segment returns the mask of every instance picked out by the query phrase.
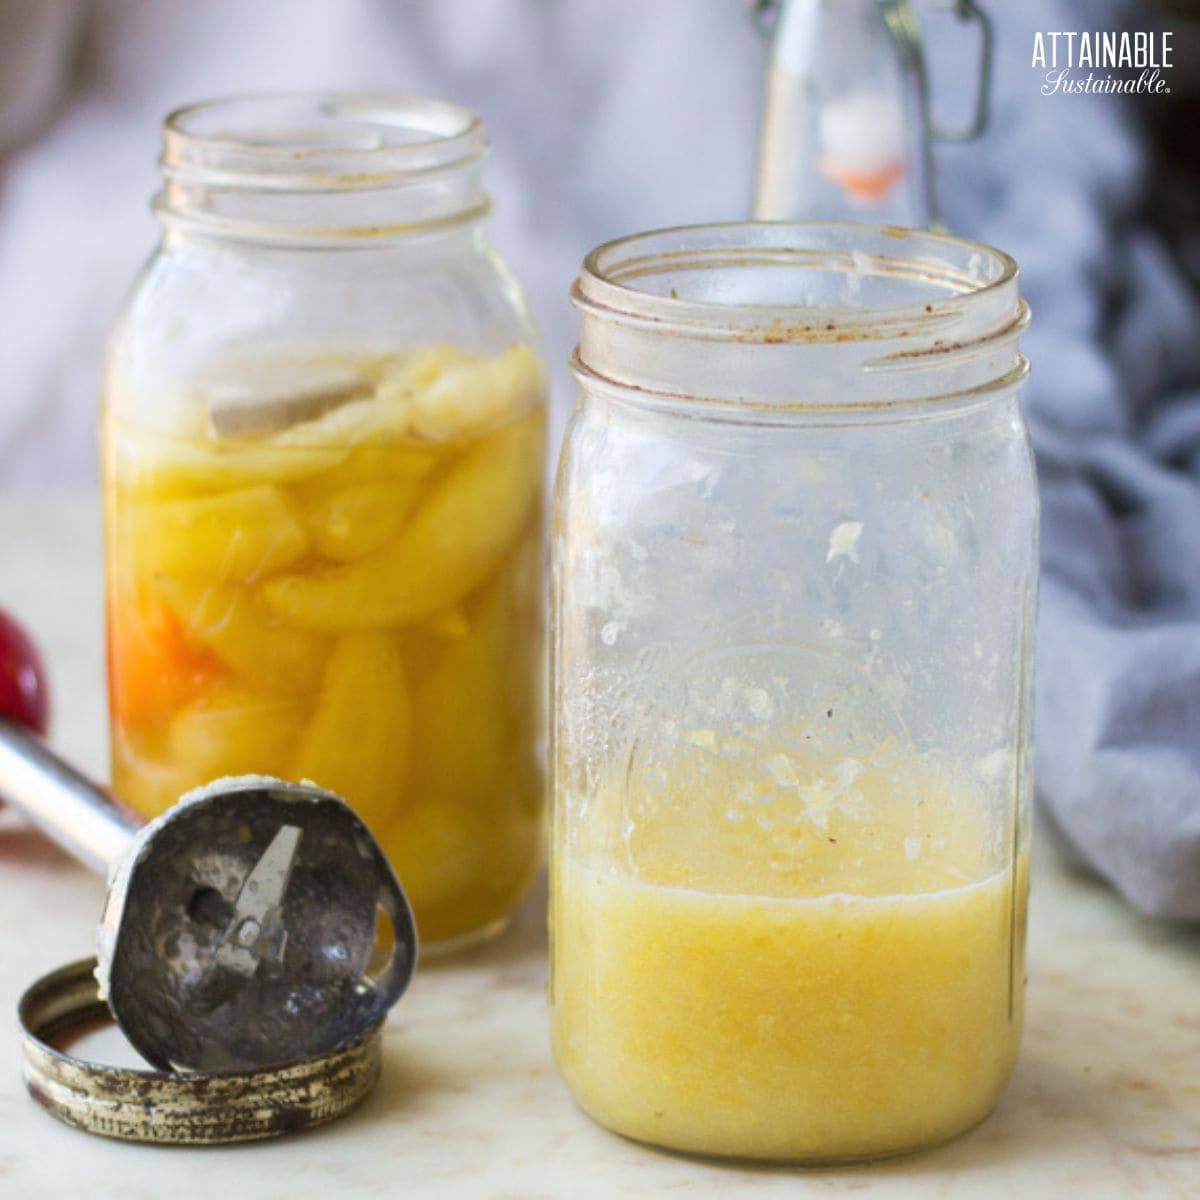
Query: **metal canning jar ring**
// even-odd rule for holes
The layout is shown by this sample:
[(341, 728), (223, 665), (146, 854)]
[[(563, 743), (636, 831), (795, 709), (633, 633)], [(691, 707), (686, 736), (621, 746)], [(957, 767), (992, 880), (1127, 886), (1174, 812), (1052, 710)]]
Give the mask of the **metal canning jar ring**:
[(31, 1097), (64, 1123), (108, 1138), (164, 1144), (217, 1144), (274, 1137), (333, 1121), (366, 1097), (378, 1079), (381, 1068), (380, 1022), (353, 1044), (329, 1055), (267, 1068), (216, 1073), (181, 1073), (117, 1067), (81, 1060), (49, 1044), (66, 1033), (111, 1020), (94, 978), (95, 958), (67, 965), (37, 980), (22, 996), (18, 1009), (24, 1057), (23, 1075)]

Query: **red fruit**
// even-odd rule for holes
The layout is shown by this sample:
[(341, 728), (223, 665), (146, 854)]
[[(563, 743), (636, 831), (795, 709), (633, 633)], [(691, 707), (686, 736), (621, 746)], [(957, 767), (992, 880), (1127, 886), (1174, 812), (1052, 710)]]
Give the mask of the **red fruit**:
[(19, 624), (0, 608), (0, 716), (11, 717), (41, 735), (47, 734), (49, 718), (49, 696), (45, 672), (40, 655), (29, 636)]

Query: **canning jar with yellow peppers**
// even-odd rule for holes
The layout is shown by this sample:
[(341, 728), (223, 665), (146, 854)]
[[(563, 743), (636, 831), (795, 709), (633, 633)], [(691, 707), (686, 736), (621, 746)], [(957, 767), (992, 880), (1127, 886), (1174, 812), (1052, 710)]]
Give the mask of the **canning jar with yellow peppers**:
[(154, 202), (164, 239), (132, 288), (110, 339), (102, 423), (112, 775), (116, 793), (147, 816), (161, 812), (192, 786), (242, 772), (313, 781), (346, 797), (378, 836), (410, 896), (425, 949), (450, 949), (502, 930), (538, 867), (542, 809), (541, 708), (545, 376), (521, 290), (491, 250), (481, 227), (489, 206), (479, 169), (486, 145), (479, 118), (457, 105), (424, 98), (358, 94), (247, 97), (198, 105), (172, 114), (165, 123), (164, 187)]

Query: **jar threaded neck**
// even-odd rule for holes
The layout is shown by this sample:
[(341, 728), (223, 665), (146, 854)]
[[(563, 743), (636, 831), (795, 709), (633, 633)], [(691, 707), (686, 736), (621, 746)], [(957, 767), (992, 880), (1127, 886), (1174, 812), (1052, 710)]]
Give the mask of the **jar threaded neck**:
[(300, 93), (238, 97), (195, 104), (170, 114), (165, 121), (161, 168), (165, 183), (153, 205), (163, 223), (218, 237), (254, 241), (335, 244), (409, 235), (476, 221), (487, 213), (490, 201), (482, 185), (481, 162), (488, 144), (479, 116), (459, 105), (427, 97), (379, 93)]
[(635, 235), (599, 247), (586, 258), (571, 295), (583, 318), (574, 368), (594, 381), (650, 399), (722, 403), (764, 412), (882, 410), (932, 401), (976, 402), (1021, 380), (1028, 369), (1017, 343), (1028, 322), (1028, 308), (1020, 298), (1017, 266), (1008, 255), (977, 242), (915, 230), (840, 223), (743, 222), (683, 227)]

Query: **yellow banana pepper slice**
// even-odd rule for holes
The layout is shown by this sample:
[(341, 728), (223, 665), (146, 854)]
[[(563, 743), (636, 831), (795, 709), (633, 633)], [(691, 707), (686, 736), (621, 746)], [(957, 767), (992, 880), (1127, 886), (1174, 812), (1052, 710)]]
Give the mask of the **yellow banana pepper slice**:
[(278, 488), (267, 483), (200, 498), (140, 504), (127, 510), (132, 524), (129, 543), (142, 576), (188, 574), (240, 580), (253, 579), (301, 559), (308, 547), (308, 537)]
[(210, 693), (180, 709), (171, 722), (168, 739), (172, 759), (199, 783), (229, 775), (251, 773), (278, 776), (289, 768), (294, 743), (306, 717), (305, 705), (295, 700), (267, 697), (246, 688), (227, 686), (213, 689)]
[(287, 628), (249, 589), (196, 578), (163, 576), (155, 580), (155, 587), (179, 620), (188, 642), (208, 649), (239, 676), (269, 691), (304, 695), (315, 689), (320, 680), (329, 639), (305, 630)]
[(369, 482), (354, 484), (314, 496), (304, 507), (304, 519), (316, 549), (323, 556), (341, 561), (353, 561), (375, 551), (395, 537), (414, 507), (419, 495), (420, 480), (392, 482)]
[(308, 628), (341, 631), (407, 623), (454, 603), (488, 578), (522, 527), (540, 489), (544, 440), (544, 414), (538, 410), (473, 444), (432, 487), (427, 499), (393, 542), (353, 564), (314, 574), (298, 574), (268, 581), (262, 589), (269, 605), (287, 620)]
[(302, 479), (330, 469), (346, 458), (350, 447), (300, 443), (240, 442), (225, 444), (212, 439), (185, 440), (151, 432), (123, 430), (106, 435), (106, 455), (111, 456), (113, 477), (141, 499), (176, 499), (259, 483), (280, 483)]
[(375, 830), (380, 829), (397, 806), (408, 768), (411, 736), (411, 710), (407, 679), (400, 651), (393, 638), (383, 633), (350, 634), (340, 639), (327, 664), (316, 710), (302, 734), (289, 778), (312, 781), (344, 797)]

